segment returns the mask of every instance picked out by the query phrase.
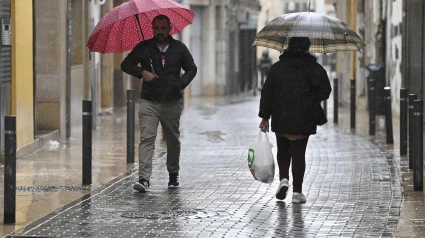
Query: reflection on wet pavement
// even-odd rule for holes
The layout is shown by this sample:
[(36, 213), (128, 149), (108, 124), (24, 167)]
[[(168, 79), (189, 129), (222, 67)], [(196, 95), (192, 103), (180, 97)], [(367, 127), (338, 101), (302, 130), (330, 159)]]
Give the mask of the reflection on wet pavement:
[[(332, 124), (332, 101), (328, 102), (328, 124), (318, 130), (318, 134), (312, 137), (308, 150), (308, 166), (305, 181), (308, 204), (293, 205), (289, 198), (283, 202), (274, 200), (274, 194), (277, 184), (265, 185), (252, 180), (246, 166), (246, 147), (257, 137), (259, 120), (255, 113), (250, 111), (258, 108), (258, 98), (229, 103), (224, 99), (215, 101), (203, 98), (196, 101), (187, 101), (181, 122), (182, 160), (181, 188), (172, 191), (166, 188), (167, 181), (163, 141), (159, 137), (154, 166), (154, 177), (152, 191), (147, 194), (134, 193), (131, 189), (137, 165), (125, 165), (125, 121), (114, 116), (102, 118), (102, 122), (94, 133), (97, 141), (94, 146), (95, 176), (93, 185), (82, 191), (32, 192), (17, 192), (19, 222), (15, 225), (2, 225), (2, 233), (6, 234), (23, 226), (28, 222), (49, 214), (44, 220), (62, 218), (28, 232), (38, 224), (21, 229), (15, 234), (36, 234), (43, 231), (67, 233), (68, 237), (99, 237), (99, 224), (106, 225), (111, 237), (129, 237), (136, 234), (150, 236), (161, 235), (168, 236), (206, 237), (215, 235), (221, 237), (286, 237), (341, 236), (392, 237), (397, 227), (396, 237), (423, 237), (425, 215), (424, 192), (413, 192), (411, 171), (407, 167), (406, 156), (398, 156), (398, 136), (394, 137), (394, 145), (386, 145), (384, 131), (379, 122), (376, 137), (368, 136), (367, 113), (357, 112), (357, 127), (354, 132), (350, 129), (349, 114), (342, 107), (338, 126)], [(81, 147), (80, 138), (81, 130), (77, 130), (72, 139), (49, 150), (45, 150), (18, 161), (18, 186), (28, 187), (63, 186), (81, 187)], [(81, 231), (73, 236), (68, 227), (75, 227)], [(394, 120), (394, 135), (398, 134), (398, 121)], [(132, 171), (118, 180), (110, 180), (126, 172)], [(147, 219), (142, 216), (160, 217), (161, 213), (165, 218)], [(136, 218), (125, 218), (124, 214), (133, 214)], [(226, 214), (215, 215), (216, 211), (226, 211)], [(377, 146), (388, 151), (383, 153)], [(270, 135), (271, 142), (275, 143), (274, 138)], [(190, 212), (196, 212), (193, 218)]]
[(208, 118), (209, 117), (213, 116), (217, 111), (218, 109), (213, 105), (206, 105), (204, 106), (203, 106), (199, 108), (202, 112), (202, 115)]
[(226, 134), (219, 131), (208, 131), (206, 132), (198, 133), (201, 135), (205, 135), (207, 136), (207, 140), (213, 142), (220, 142), (225, 140), (220, 136), (226, 135)]
[[(0, 226), (0, 234), (5, 235), (23, 226), (31, 221), (41, 218), (56, 209), (88, 193), (93, 189), (115, 177), (119, 176), (137, 166), (137, 152), (135, 157), (136, 164), (126, 164), (126, 121), (121, 118), (127, 114), (125, 109), (116, 110), (113, 115), (99, 117), (98, 129), (93, 130), (92, 158), (93, 162), (92, 174), (93, 173), (92, 185), (82, 187), (82, 147), (81, 142), (82, 128), (72, 128), (71, 138), (63, 142), (51, 141), (43, 148), (23, 158), (17, 160), (17, 174), (16, 179), (17, 183), (16, 210), (16, 224)], [(165, 150), (159, 142), (155, 152), (157, 154)], [(0, 218), (3, 222), (3, 205), (0, 205)], [(139, 139), (135, 139), (135, 148), (137, 149)], [(0, 185), (0, 193), (3, 194), (4, 187)], [(3, 204), (3, 196), (0, 196), (0, 204)], [(3, 176), (0, 176), (0, 183), (3, 184)], [(136, 123), (136, 131), (138, 131), (138, 123)], [(158, 142), (162, 141), (158, 137)]]
[[(168, 189), (167, 184), (166, 156), (157, 156), (154, 160), (151, 192), (145, 193), (134, 192), (131, 187), (137, 177), (136, 168), (100, 186), (91, 186), (90, 192), (57, 192), (51, 193), (79, 193), (84, 196), (51, 213), (47, 216), (19, 230), (15, 234), (36, 235), (56, 234), (65, 237), (234, 237), (279, 237), (350, 236), (369, 237), (392, 236), (398, 223), (402, 198), (398, 174), (393, 167), (392, 158), (384, 154), (373, 144), (360, 136), (346, 133), (330, 125), (319, 128), (317, 135), (312, 137), (307, 149), (307, 169), (303, 188), (307, 198), (307, 204), (291, 204), (291, 190), (286, 201), (276, 201), (274, 194), (279, 183), (265, 184), (253, 180), (247, 165), (247, 146), (258, 137), (258, 100), (247, 100), (240, 103), (224, 104), (208, 101), (198, 100), (189, 102), (182, 115), (181, 126), (181, 152), (180, 189)], [(126, 155), (119, 157), (119, 163), (115, 163), (109, 153), (114, 143), (106, 141), (106, 146), (99, 144), (94, 150), (97, 155), (96, 173), (102, 173), (114, 164), (119, 172)], [(199, 108), (208, 103), (216, 105), (217, 111), (209, 118), (205, 118)], [(50, 185), (53, 181), (40, 182), (40, 178), (37, 183), (41, 186)], [(269, 135), (270, 141), (275, 144), (275, 136)], [(76, 170), (74, 176), (77, 182), (80, 176)], [(68, 169), (78, 169), (71, 162)], [(67, 186), (80, 186), (80, 181)], [(35, 197), (41, 193), (28, 193)], [(19, 186), (36, 186), (32, 183)], [(102, 126), (105, 131), (111, 128)], [(61, 171), (61, 165), (55, 169)]]

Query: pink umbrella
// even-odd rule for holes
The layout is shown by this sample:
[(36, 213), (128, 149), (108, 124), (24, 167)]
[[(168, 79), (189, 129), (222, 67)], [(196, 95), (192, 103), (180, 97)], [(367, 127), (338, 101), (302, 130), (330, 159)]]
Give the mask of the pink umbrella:
[(133, 0), (124, 3), (114, 8), (103, 17), (99, 21), (89, 38), (87, 45), (90, 51), (103, 53), (120, 52), (131, 50), (141, 41), (153, 38), (152, 26), (151, 22), (154, 17), (161, 14), (170, 18), (172, 28), (170, 34), (174, 34), (178, 33), (185, 27), (191, 23), (195, 15), (191, 10), (172, 0)]

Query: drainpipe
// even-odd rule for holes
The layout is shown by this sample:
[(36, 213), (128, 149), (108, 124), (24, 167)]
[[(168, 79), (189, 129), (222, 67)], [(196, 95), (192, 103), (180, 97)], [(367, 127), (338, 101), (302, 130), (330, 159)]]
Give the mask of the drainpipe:
[[(98, 105), (99, 107), (98, 92), (97, 73), (98, 69), (97, 69), (100, 62), (100, 57), (99, 53), (92, 52), (92, 58), (90, 62), (89, 73), (89, 77), (90, 93), (89, 93), (92, 103), (92, 108), (93, 112), (92, 117), (92, 128), (95, 129), (97, 125), (96, 120), (97, 122), (97, 115), (99, 112)], [(94, 30), (95, 24), (99, 21), (100, 17), (100, 5), (96, 4), (99, 1), (95, 0), (90, 0), (89, 17), (89, 35)]]
[[(356, 31), (357, 25), (357, 0), (352, 0), (351, 5), (351, 18), (350, 20), (352, 29), (355, 31)], [(350, 79), (355, 79), (356, 77), (356, 52), (354, 51), (355, 52), (351, 52), (351, 68)]]
[(71, 82), (71, 41), (72, 23), (71, 16), (72, 18), (71, 5), (71, 0), (67, 0), (67, 14), (66, 23), (67, 27), (66, 44), (67, 51), (66, 68), (66, 137), (68, 140), (71, 136)]
[[(37, 74), (36, 75), (37, 69), (37, 62), (35, 58), (36, 54), (36, 38), (37, 34), (36, 27), (37, 26), (36, 21), (36, 7), (35, 0), (32, 0), (33, 12), (33, 62), (33, 90), (34, 93), (33, 98), (33, 109), (34, 107), (33, 115), (34, 119), (33, 123), (34, 133), (34, 139), (37, 138), (38, 131), (37, 126), (38, 128), (37, 111), (37, 82), (36, 78)], [(0, 152), (5, 152), (3, 151), (2, 151)]]

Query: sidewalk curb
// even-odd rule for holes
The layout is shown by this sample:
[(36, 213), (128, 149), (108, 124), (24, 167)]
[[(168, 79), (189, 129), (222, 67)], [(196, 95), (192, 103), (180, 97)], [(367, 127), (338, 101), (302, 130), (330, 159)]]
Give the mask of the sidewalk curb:
[[(55, 130), (51, 131), (47, 131), (44, 133), (40, 133), (40, 135), (35, 138), (32, 142), (16, 150), (16, 157), (17, 159), (21, 159), (37, 151), (38, 150), (43, 148), (48, 145), (48, 142), (52, 140), (54, 141), (59, 140), (60, 135), (59, 134), (59, 130)], [(1, 164), (0, 168), (5, 166), (4, 165), (4, 154), (0, 154), (0, 164)]]

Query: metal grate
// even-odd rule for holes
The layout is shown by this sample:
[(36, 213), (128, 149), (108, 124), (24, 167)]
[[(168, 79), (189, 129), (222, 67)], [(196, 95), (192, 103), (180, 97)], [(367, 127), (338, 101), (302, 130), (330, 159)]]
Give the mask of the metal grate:
[(60, 236), (34, 236), (18, 235), (9, 235), (4, 238), (60, 238)]
[(230, 214), (226, 212), (215, 212), (209, 213), (201, 211), (190, 211), (172, 210), (168, 210), (166, 211), (162, 211), (140, 212), (131, 212), (125, 213), (120, 217), (135, 219), (145, 218), (146, 219), (162, 219), (185, 218), (189, 218), (196, 219), (207, 218), (215, 216), (219, 216), (228, 215)]
[(83, 191), (88, 188), (86, 187), (66, 186), (20, 186), (16, 187), (16, 190), (22, 192), (48, 192), (67, 191)]
[(163, 211), (143, 212), (129, 212), (122, 215), (122, 217), (126, 218), (137, 219), (141, 218), (152, 219), (168, 219), (180, 217), (187, 217), (192, 216), (197, 214), (197, 212), (187, 211), (174, 211), (171, 210), (167, 211)]

